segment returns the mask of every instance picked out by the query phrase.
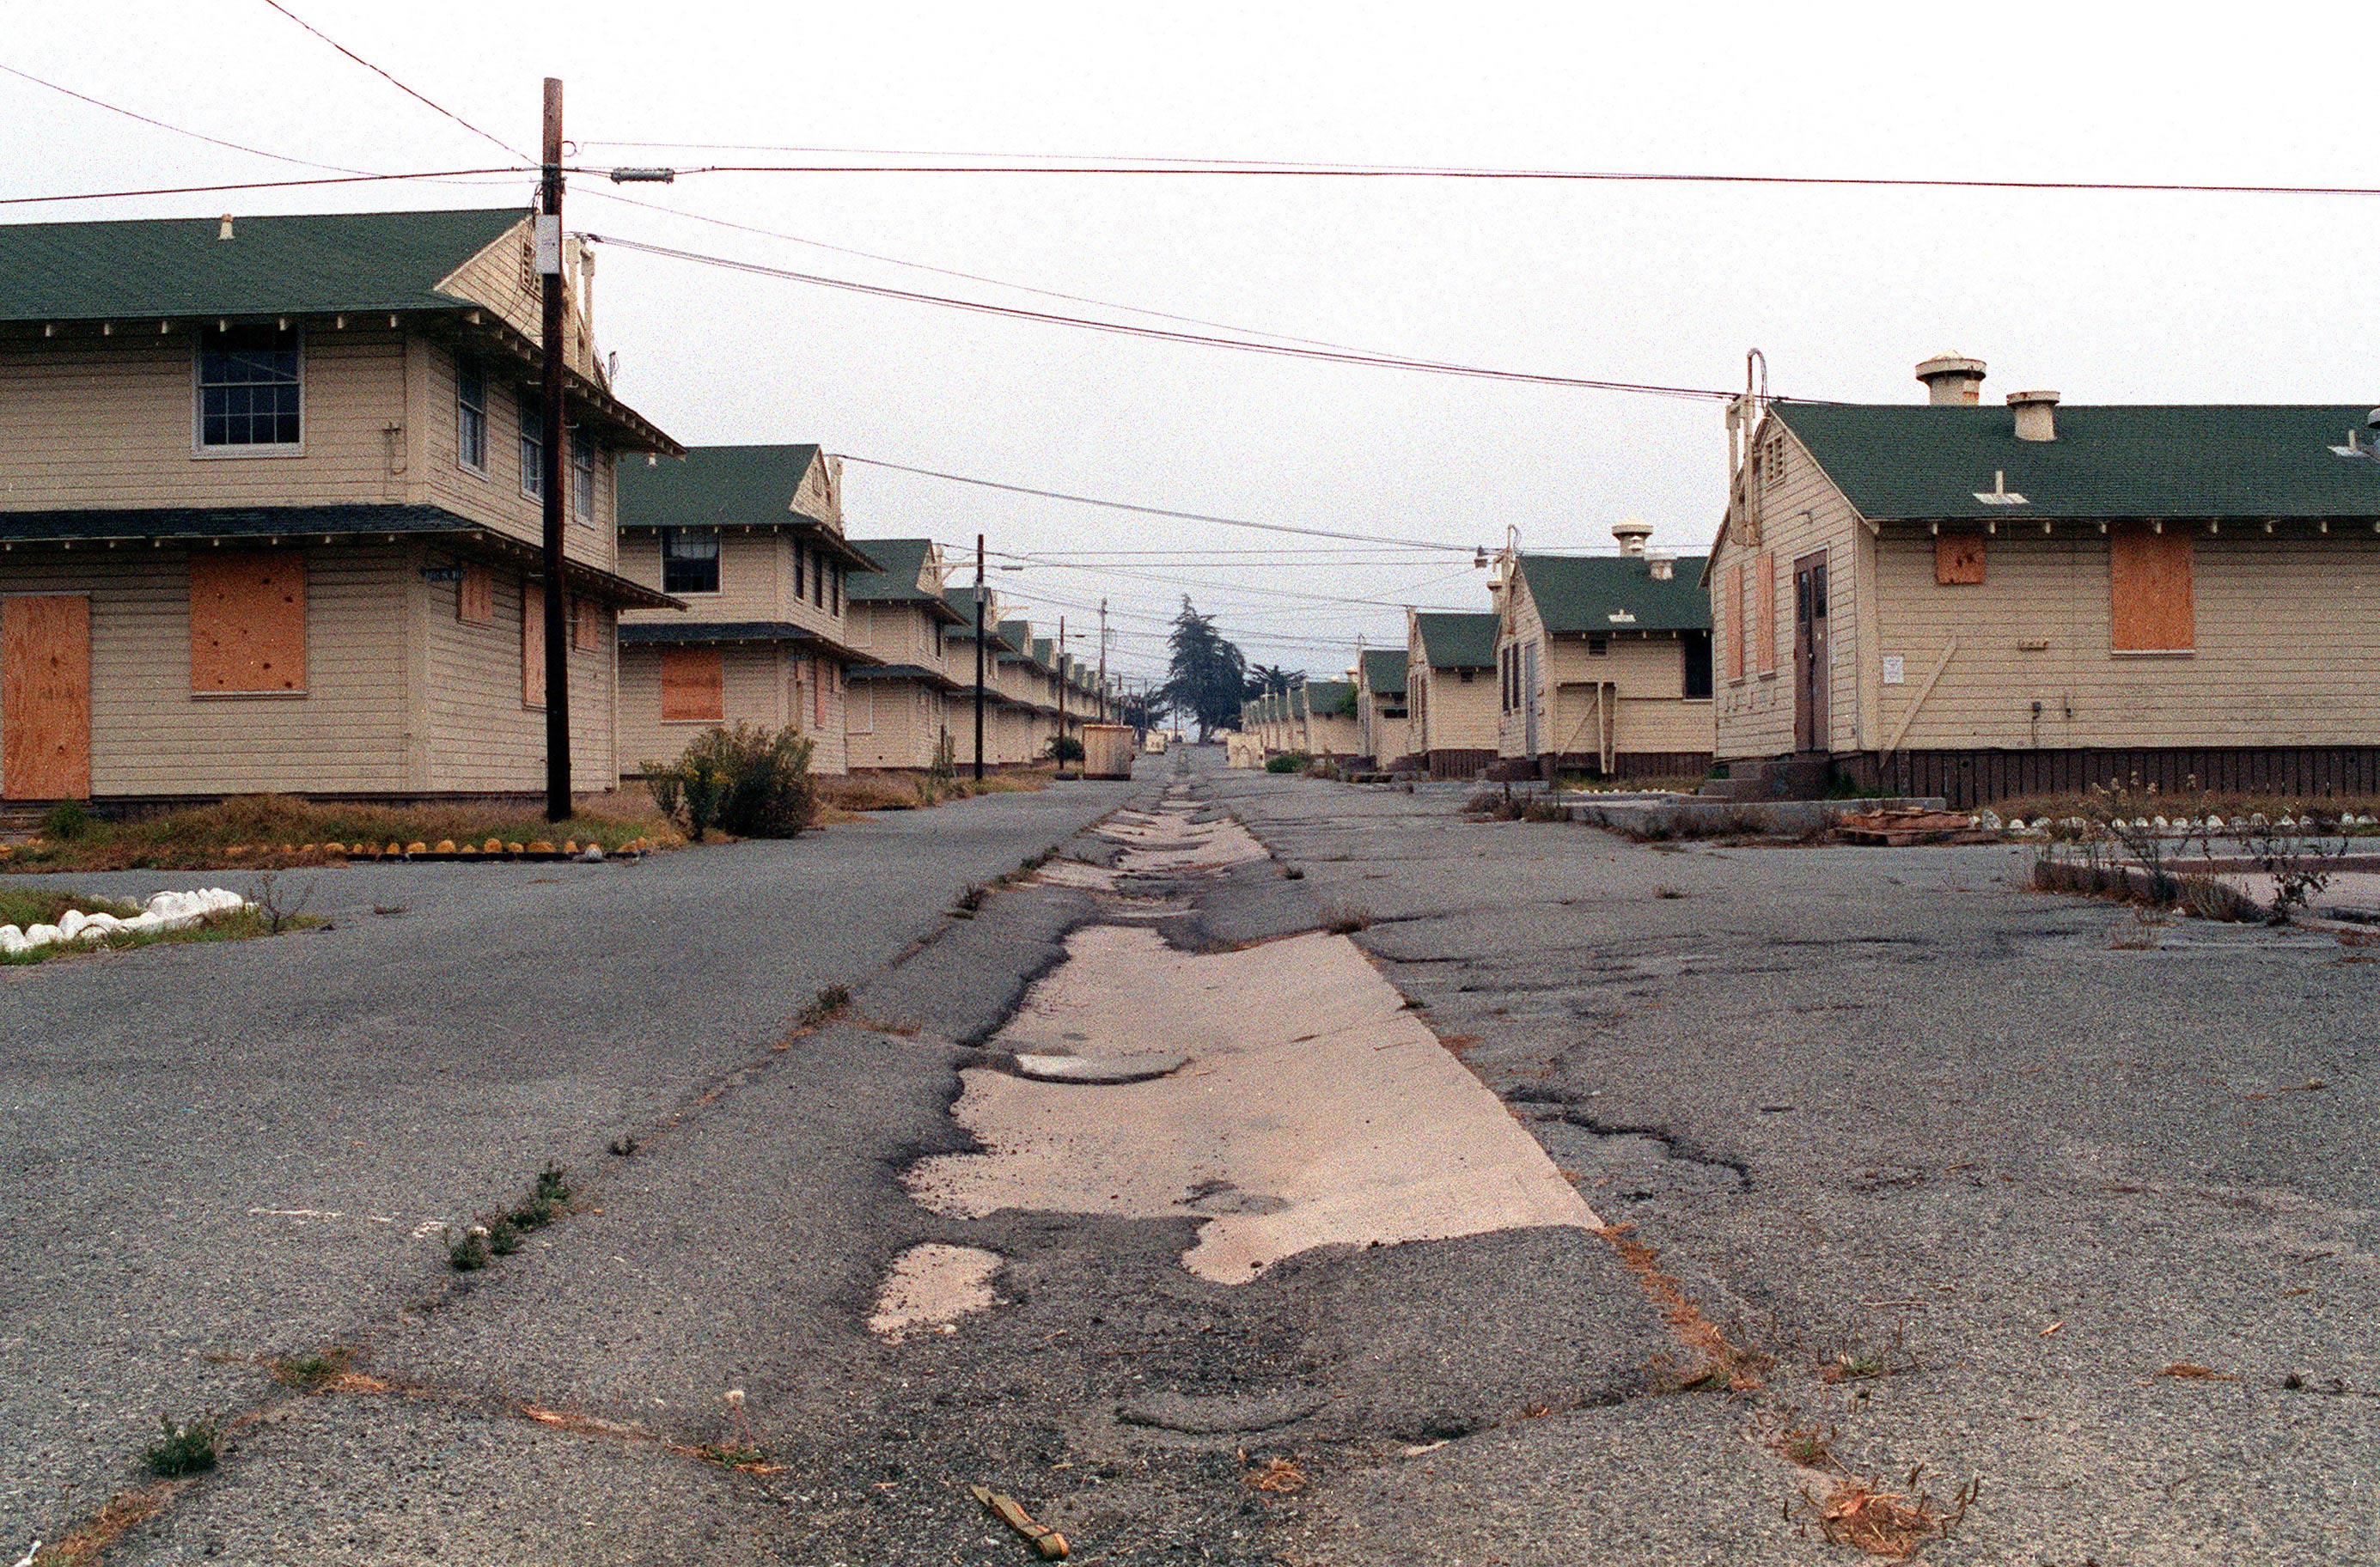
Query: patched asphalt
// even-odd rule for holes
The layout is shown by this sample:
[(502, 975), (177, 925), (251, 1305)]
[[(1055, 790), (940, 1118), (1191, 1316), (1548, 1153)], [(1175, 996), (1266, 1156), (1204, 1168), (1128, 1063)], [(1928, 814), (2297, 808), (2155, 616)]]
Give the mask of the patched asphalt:
[[(1, 1526), (17, 1547), (144, 1483), (133, 1460), (158, 1409), (247, 1415), (223, 1463), (127, 1534), (111, 1561), (987, 1563), (1032, 1560), (965, 1488), (1005, 1489), (1099, 1562), (1485, 1563), (1833, 1561), (1803, 1500), (1831, 1484), (1771, 1450), (1780, 1422), (1832, 1427), (1840, 1471), (1981, 1491), (1937, 1562), (2367, 1561), (2375, 1549), (2368, 1044), (2372, 968), (2334, 941), (2240, 928), (2137, 930), (2119, 910), (2024, 892), (2022, 852), (1631, 845), (1583, 826), (1468, 821), (1460, 788), (1381, 789), (1224, 771), (1196, 751), (1145, 765), (1141, 782), (993, 797), (820, 835), (599, 868), (387, 867), (321, 873), (335, 930), (230, 946), (170, 947), (0, 972), (0, 1089), (11, 1110)], [(1607, 1236), (1553, 1228), (1294, 1257), (1234, 1287), (1184, 1270), (1194, 1222), (1008, 1211), (961, 1221), (919, 1209), (900, 1182), (914, 1160), (965, 1147), (947, 1111), (982, 1048), (1079, 923), (1113, 911), (1094, 892), (1027, 881), (953, 917), (957, 895), (1051, 849), (1100, 864), (1114, 847), (1079, 829), (1181, 774), (1260, 836), (1273, 858), (1136, 890), (1192, 905), (1150, 928), (1196, 952), (1342, 924), (1629, 1243), (1651, 1247), (1680, 1300), (1769, 1367), (1750, 1387), (1671, 1391), (1697, 1354)], [(928, 1240), (1000, 1255), (993, 1307), (888, 1343), (864, 1325), (891, 1259)], [(455, 1275), (420, 1222), (461, 1221), (520, 1196), (547, 1160), (570, 1166), (577, 1210), (481, 1273)], [(254, 1357), (357, 1343), (362, 1379), (302, 1397), (268, 1380)], [(798, 1031), (801, 1005), (836, 982), (855, 991), (843, 1018)], [(1840, 1353), (1876, 1356), (1884, 1375), (1828, 1384), (1817, 1369)], [(188, 877), (84, 878), (94, 891), (149, 892)]]

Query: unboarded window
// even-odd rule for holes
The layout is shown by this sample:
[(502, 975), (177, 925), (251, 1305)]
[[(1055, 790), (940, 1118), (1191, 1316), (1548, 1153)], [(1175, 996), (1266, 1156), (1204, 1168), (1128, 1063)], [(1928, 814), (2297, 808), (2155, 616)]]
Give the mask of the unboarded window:
[(2144, 528), (2125, 528), (2109, 536), (2112, 650), (2119, 652), (2174, 652), (2194, 650), (2194, 615), (2192, 536), (2176, 528), (2160, 533)]
[(665, 723), (723, 722), (723, 654), (719, 649), (663, 649), (661, 653), (662, 718)]
[(1985, 580), (1985, 553), (1984, 538), (1973, 535), (1946, 535), (1936, 538), (1936, 566), (1937, 585), (1982, 585)]
[(299, 550), (214, 551), (192, 556), (190, 570), (190, 687), (193, 695), (301, 694), (306, 690), (307, 612), (305, 556)]

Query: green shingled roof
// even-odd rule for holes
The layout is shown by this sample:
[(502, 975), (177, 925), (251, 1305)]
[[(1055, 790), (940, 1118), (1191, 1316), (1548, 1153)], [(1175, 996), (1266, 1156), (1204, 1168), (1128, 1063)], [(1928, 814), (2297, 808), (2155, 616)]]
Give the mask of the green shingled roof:
[[(854, 541), (853, 544), (878, 563), (882, 570), (854, 572), (846, 577), (844, 594), (848, 601), (917, 602), (929, 608), (938, 620), (957, 621), (962, 612), (948, 601), (948, 595), (939, 589), (920, 587), (920, 578), (933, 544), (926, 539)], [(965, 617), (971, 625), (972, 606), (970, 601)]]
[(1496, 666), (1500, 618), (1495, 612), (1416, 613), (1415, 619), (1427, 665), (1434, 669), (1488, 668)]
[(1339, 680), (1309, 680), (1305, 685), (1307, 712), (1316, 715), (1354, 715), (1356, 711), (1356, 686), (1353, 682)]
[(1667, 581), (1653, 577), (1647, 560), (1638, 556), (1574, 557), (1523, 553), (1517, 565), (1547, 630), (1557, 634), (1608, 633), (1614, 631), (1707, 630), (1711, 625), (1709, 599), (1690, 573), (1673, 572)]
[(1364, 680), (1377, 697), (1404, 697), (1407, 692), (1407, 656), (1400, 650), (1366, 650), (1360, 659)]
[(818, 519), (792, 510), (793, 497), (820, 451), (815, 443), (689, 447), (681, 457), (652, 464), (622, 463), (616, 471), (618, 525), (623, 528), (667, 527), (728, 527), (784, 526), (797, 528), (815, 543), (856, 570), (875, 570), (880, 564)]
[(240, 316), (458, 309), (472, 303), (436, 289), (441, 281), (527, 218), (518, 209), (235, 217), (233, 240), (222, 240), (216, 217), (0, 225), (0, 321), (93, 321), (194, 316)]
[[(2363, 406), (2282, 405), (2205, 406), (2178, 405), (2058, 407), (2055, 441), (2019, 441), (2009, 407), (1982, 406), (1805, 404), (1779, 401), (1770, 407), (1861, 513), (1871, 521), (1911, 519), (2380, 517), (2380, 460), (2335, 454), (2352, 430), (2366, 452), (2372, 445)], [(1989, 504), (1976, 498), (1994, 490), (1997, 472), (2023, 504)]]

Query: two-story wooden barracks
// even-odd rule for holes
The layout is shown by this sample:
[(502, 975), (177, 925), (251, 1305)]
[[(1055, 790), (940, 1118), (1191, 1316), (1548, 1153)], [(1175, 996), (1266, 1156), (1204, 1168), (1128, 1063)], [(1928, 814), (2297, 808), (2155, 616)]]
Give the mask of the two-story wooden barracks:
[[(544, 776), (538, 285), (528, 217), (510, 210), (0, 225), (0, 796), (163, 800), (257, 792), (407, 796), (535, 792)], [(617, 569), (613, 471), (620, 454), (676, 454), (676, 443), (613, 395), (594, 349), (574, 257), (567, 349), (566, 547), (574, 773), (601, 788), (623, 771), (617, 720), (619, 611), (680, 602)]]

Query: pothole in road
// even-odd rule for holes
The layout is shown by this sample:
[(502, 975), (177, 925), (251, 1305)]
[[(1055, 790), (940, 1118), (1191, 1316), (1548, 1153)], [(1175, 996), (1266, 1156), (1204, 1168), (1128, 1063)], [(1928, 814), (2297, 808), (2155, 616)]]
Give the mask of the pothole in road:
[(985, 1151), (928, 1159), (908, 1172), (912, 1190), (928, 1209), (973, 1218), (1008, 1209), (1198, 1220), (1198, 1241), (1182, 1258), (1193, 1272), (1221, 1282), (1245, 1282), (1279, 1259), (1320, 1245), (1392, 1244), (1535, 1226), (1597, 1227), (1599, 1221), (1528, 1133), (1406, 1007), (1403, 999), (1346, 939), (1315, 932), (1232, 953), (1184, 954), (1144, 929), (1107, 925), (1081, 929), (1067, 941), (1068, 959), (1037, 984), (992, 1048), (1095, 1063), (1181, 1062), (1164, 1075), (1133, 1082), (1035, 1081), (998, 1069), (968, 1069), (954, 1115)]
[(868, 1323), (871, 1331), (895, 1343), (915, 1331), (930, 1330), (952, 1333), (959, 1317), (990, 1308), (998, 1303), (991, 1283), (1005, 1260), (998, 1254), (978, 1248), (928, 1242), (908, 1249), (893, 1260)]

